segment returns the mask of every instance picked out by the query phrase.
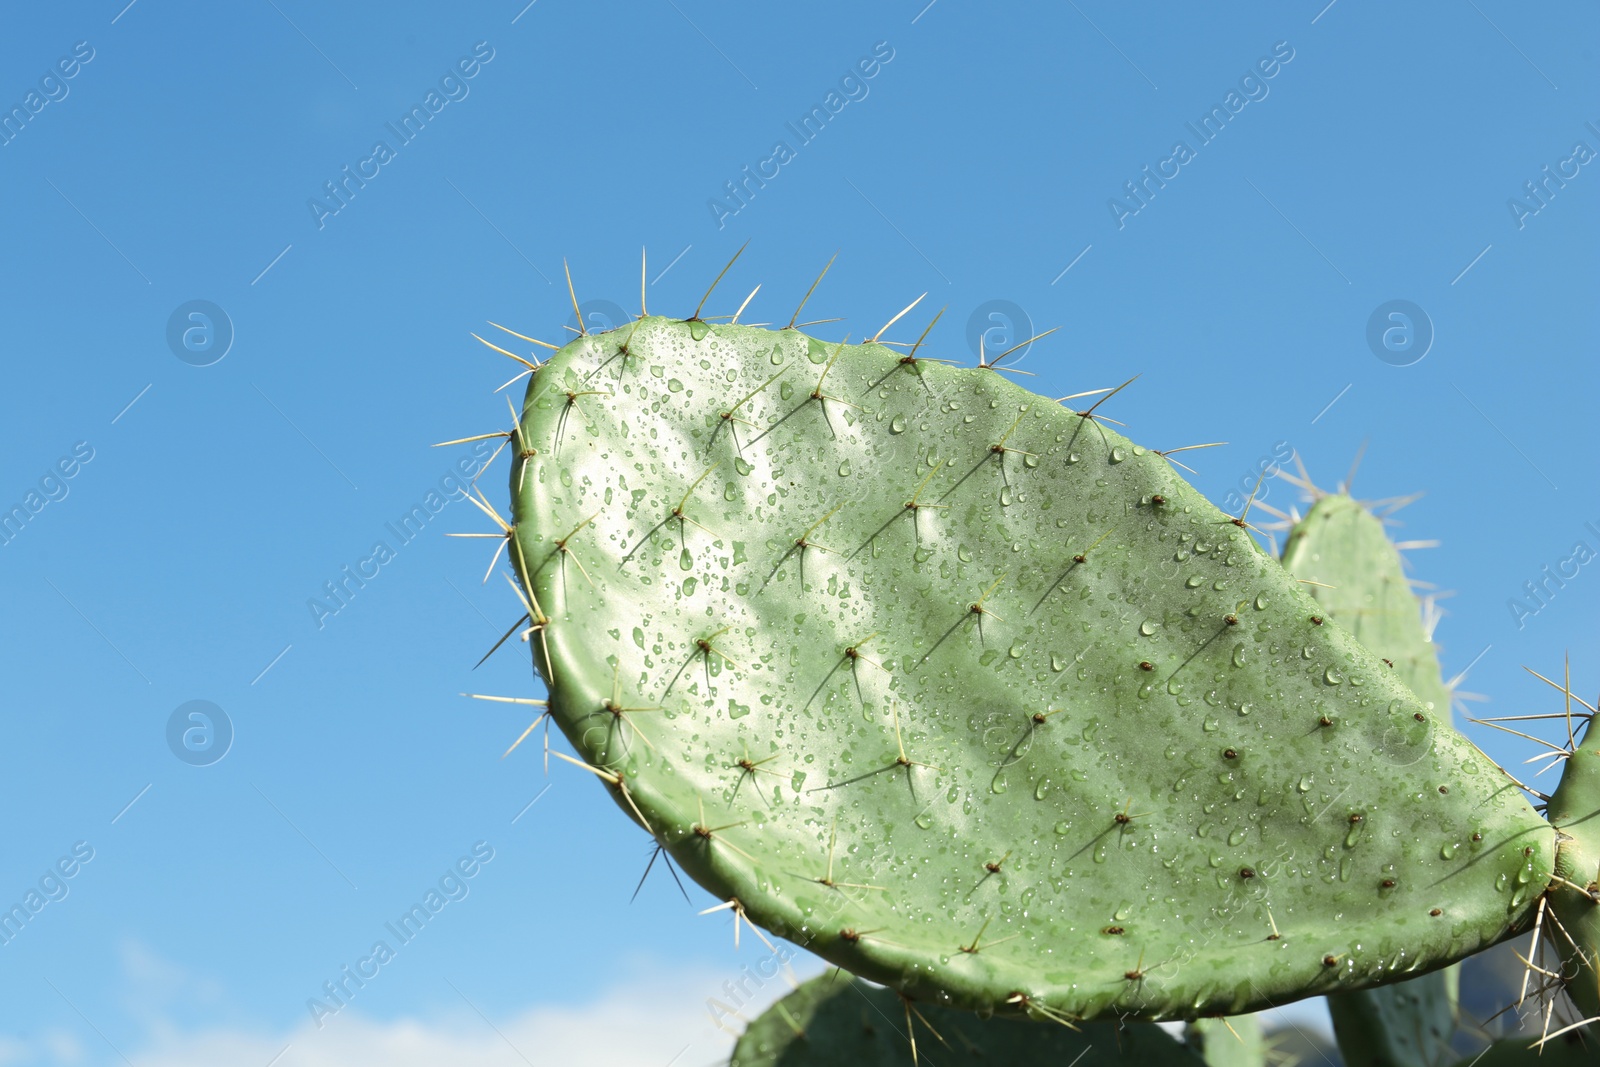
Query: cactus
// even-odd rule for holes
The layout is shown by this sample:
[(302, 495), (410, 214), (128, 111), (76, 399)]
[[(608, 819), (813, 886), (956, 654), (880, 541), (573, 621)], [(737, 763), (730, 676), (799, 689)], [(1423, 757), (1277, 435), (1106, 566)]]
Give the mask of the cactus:
[(1553, 1039), (1541, 1045), (1526, 1038), (1503, 1039), (1492, 1044), (1482, 1052), (1458, 1061), (1453, 1067), (1592, 1067), (1597, 1060), (1592, 1036), (1586, 1045), (1584, 1038), (1573, 1032)]
[(1200, 1053), (1208, 1067), (1262, 1067), (1267, 1061), (1268, 1041), (1257, 1016), (1247, 1015), (1226, 1019), (1200, 1019), (1189, 1023), (1185, 1030), (1186, 1043)]
[(499, 519), (526, 613), (519, 624), (549, 689), (549, 714), (618, 804), (733, 913), (922, 1002), (1059, 1019), (1199, 1017), (1389, 981), (1439, 967), (1528, 927), (1555, 862), (1555, 833), (1481, 755), (1324, 610), (1250, 538), (1247, 517), (1223, 515), (1177, 476), (1166, 457), (1122, 438), (1094, 406), (1075, 411), (1007, 381), (999, 355), (977, 369), (952, 367), (878, 343), (826, 342), (799, 332), (706, 322), (697, 313), (685, 321), (648, 315), (600, 336), (582, 335), (535, 367), (513, 431), (512, 520)]
[[(1451, 696), (1442, 679), (1423, 605), (1411, 591), (1399, 552), (1387, 537), (1382, 520), (1346, 494), (1326, 494), (1303, 481), (1316, 498), (1307, 515), (1290, 530), (1282, 559), (1289, 572), (1306, 583), (1329, 619), (1344, 626), (1394, 669), (1397, 676), (1438, 715), (1448, 716)], [(1442, 1067), (1455, 1059), (1450, 1044), (1456, 1026), (1459, 972), (1453, 967), (1404, 982), (1369, 989), (1329, 994), (1328, 1005), (1342, 1053), (1352, 1067)]]
[[(1028, 1065), (1100, 1067), (1225, 1067), (1221, 1062), (1204, 1060), (1157, 1025), (1094, 1023), (1075, 1030), (998, 1017), (985, 1020), (966, 1012), (911, 1004), (889, 990), (834, 972), (810, 979), (759, 1016), (738, 1040), (728, 1067), (910, 1067), (920, 1061)], [(1223, 1029), (1222, 1039), (1233, 1040)]]

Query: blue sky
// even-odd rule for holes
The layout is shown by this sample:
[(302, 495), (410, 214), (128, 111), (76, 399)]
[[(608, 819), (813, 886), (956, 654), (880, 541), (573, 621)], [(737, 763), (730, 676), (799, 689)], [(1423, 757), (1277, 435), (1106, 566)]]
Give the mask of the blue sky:
[[(502, 427), (510, 363), (471, 340), (490, 320), (555, 341), (570, 316), (562, 260), (593, 316), (636, 311), (643, 246), (651, 310), (686, 315), (735, 249), (751, 242), (707, 310), (728, 314), (760, 282), (746, 319), (783, 321), (825, 262), (840, 255), (810, 306), (830, 338), (874, 329), (920, 293), (947, 312), (929, 340), (937, 355), (973, 360), (968, 338), (1061, 327), (1021, 361), (1052, 397), (1143, 376), (1107, 410), (1149, 447), (1230, 441), (1190, 456), (1197, 487), (1219, 501), (1286, 448), (1331, 486), (1367, 441), (1355, 493), (1375, 500), (1421, 492), (1396, 536), (1442, 543), (1413, 555), (1415, 576), (1450, 594), (1437, 634), (1445, 667), (1502, 714), (1555, 707), (1522, 665), (1555, 672), (1570, 650), (1576, 685), (1594, 692), (1600, 581), (1574, 547), (1600, 548), (1591, 409), (1596, 384), (1600, 106), (1595, 8), (1577, 3), (1263, 4), (1166, 13), (1099, 0), (999, 7), (951, 0), (755, 7), (683, 1), (340, 5), (264, 0), (225, 5), (119, 0), (34, 6), (9, 14), (0, 47), (0, 188), (7, 206), (0, 292), (0, 506), (28, 511), (0, 540), (5, 727), (0, 897), (53, 896), (0, 951), (0, 1064), (378, 1063), (454, 1062), (711, 1063), (724, 1046), (703, 1005), (767, 954), (655, 873), (630, 905), (649, 845), (579, 771), (540, 767), (536, 748), (498, 758), (527, 723), (520, 708), (463, 700), (461, 692), (538, 694), (518, 649), (471, 668), (516, 613), (500, 578), (483, 585), (484, 543), (444, 538), (485, 524), (451, 489), (472, 449), (430, 443)], [(447, 906), (319, 1028), (306, 1005), (443, 878)], [(174, 755), (168, 721), (191, 700), (220, 707), (233, 736), (221, 760)], [(391, 552), (336, 613), (307, 605), (374, 555), (381, 540)], [(1410, 302), (1409, 320), (1379, 319), (1396, 349), (1368, 345), (1369, 320), (1393, 300)], [(419, 505), (430, 518), (407, 540), (389, 529)], [(1473, 734), (1503, 761), (1532, 751)], [(1278, 482), (1265, 502), (1287, 509), (1297, 491)], [(759, 1003), (787, 988), (774, 978), (749, 993)]]

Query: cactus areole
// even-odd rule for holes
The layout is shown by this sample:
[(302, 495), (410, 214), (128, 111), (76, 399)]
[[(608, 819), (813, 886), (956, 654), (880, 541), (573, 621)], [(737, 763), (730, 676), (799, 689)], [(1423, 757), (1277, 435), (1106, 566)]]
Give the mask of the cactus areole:
[(1380, 983), (1437, 968), (1527, 928), (1556, 863), (1556, 833), (1489, 762), (1340, 625), (1235, 521), (1186, 485), (1162, 454), (1133, 444), (1099, 418), (1026, 391), (992, 368), (953, 368), (875, 343), (828, 343), (799, 332), (649, 316), (562, 347), (532, 375), (513, 440), (511, 557), (524, 591), (534, 655), (557, 724), (614, 799), (701, 884), (757, 924), (865, 977), (946, 1006), (1077, 1020), (1116, 1015), (1150, 1020), (1256, 1010), (1286, 1000)]

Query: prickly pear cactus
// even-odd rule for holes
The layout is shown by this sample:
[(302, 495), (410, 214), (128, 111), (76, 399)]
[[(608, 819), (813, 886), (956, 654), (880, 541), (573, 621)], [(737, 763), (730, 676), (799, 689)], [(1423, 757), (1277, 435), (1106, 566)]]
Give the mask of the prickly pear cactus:
[(971, 1063), (1041, 1067), (1205, 1067), (1205, 1061), (1156, 1025), (1097, 1023), (1075, 1030), (1002, 1018), (981, 1019), (974, 1014), (902, 1001), (894, 992), (834, 971), (806, 982), (757, 1018), (737, 1042), (729, 1067), (907, 1067), (917, 1063)]
[(1201, 1055), (1208, 1067), (1265, 1067), (1267, 1060), (1267, 1040), (1258, 1017), (1252, 1014), (1227, 1019), (1217, 1018), (1196, 1020), (1188, 1024), (1185, 1030), (1185, 1043)]
[(1593, 1035), (1584, 1036), (1575, 1032), (1556, 1037), (1540, 1047), (1533, 1039), (1525, 1037), (1498, 1041), (1482, 1052), (1460, 1060), (1453, 1067), (1593, 1067), (1600, 1055)]
[(1388, 664), (1396, 675), (1426, 704), (1435, 708), (1441, 722), (1449, 721), (1450, 697), (1441, 676), (1436, 647), (1423, 623), (1421, 606), (1405, 575), (1400, 555), (1390, 540), (1380, 519), (1346, 494), (1321, 496), (1287, 537), (1282, 562), (1289, 572), (1304, 582), (1326, 617), (1336, 621)]
[(616, 802), (705, 887), (747, 918), (849, 970), (928, 1002), (1070, 1019), (1230, 1014), (1433, 969), (1522, 929), (1553, 865), (1554, 834), (1484, 758), (1320, 607), (1248, 534), (1181, 480), (1161, 454), (1134, 445), (1099, 419), (1024, 390), (996, 370), (949, 367), (880, 345), (825, 342), (798, 332), (652, 317), (566, 345), (532, 374), (513, 440), (511, 558), (524, 590), (528, 629), (555, 721)]
[[(1305, 580), (1312, 595), (1325, 610), (1327, 618), (1355, 633), (1366, 647), (1392, 665), (1397, 677), (1440, 715), (1448, 715), (1449, 694), (1440, 674), (1437, 653), (1423, 619), (1423, 608), (1406, 579), (1400, 554), (1389, 538), (1380, 519), (1347, 495), (1322, 495), (1288, 535), (1283, 563), (1296, 578)], [(1342, 1053), (1349, 1067), (1442, 1067), (1455, 1059), (1450, 1043), (1456, 1026), (1459, 975), (1454, 966), (1404, 982), (1369, 989), (1329, 994), (1328, 1004)]]
[[(1552, 886), (1549, 896), (1550, 916), (1559, 924), (1560, 936), (1550, 937), (1562, 959), (1566, 991), (1585, 1019), (1600, 1022), (1600, 735), (1591, 716), (1577, 731), (1559, 786), (1549, 801), (1548, 816), (1560, 835), (1561, 848), (1556, 870), (1560, 880)], [(1595, 1042), (1598, 1036), (1591, 1027), (1590, 1042)]]

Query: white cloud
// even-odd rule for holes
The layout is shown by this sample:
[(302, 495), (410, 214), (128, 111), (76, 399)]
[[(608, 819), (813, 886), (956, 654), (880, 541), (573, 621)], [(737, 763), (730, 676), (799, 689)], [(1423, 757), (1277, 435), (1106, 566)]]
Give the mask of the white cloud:
[[(710, 968), (680, 969), (637, 966), (630, 976), (595, 999), (578, 1005), (534, 1007), (512, 1017), (498, 1017), (452, 994), (442, 1010), (429, 1018), (375, 1019), (353, 1005), (317, 1026), (309, 1020), (291, 1031), (277, 1033), (228, 1026), (187, 1031), (160, 1017), (147, 1018), (147, 1038), (137, 1046), (120, 1049), (135, 1067), (215, 1067), (219, 1064), (283, 1067), (512, 1067), (702, 1067), (726, 1063), (735, 1037), (715, 1026), (707, 1006), (708, 997), (739, 1004), (751, 1018), (792, 988), (781, 975), (762, 982), (747, 977), (743, 991), (728, 985), (741, 979), (739, 971)], [(0, 1063), (81, 1063), (85, 1060), (42, 1042), (30, 1045), (0, 1043)], [(150, 956), (134, 952), (123, 963), (164, 987), (154, 999), (185, 982)], [(88, 1062), (101, 1062), (102, 1049), (92, 1049)], [(754, 973), (760, 961), (750, 956), (749, 972)], [(804, 974), (821, 970), (813, 960)]]
[[(762, 981), (756, 976), (772, 969), (772, 957), (759, 951), (741, 961), (741, 969), (634, 966), (629, 976), (591, 1001), (574, 1005), (534, 1007), (510, 1017), (498, 1017), (454, 995), (428, 1018), (375, 1019), (353, 1005), (317, 1026), (309, 1020), (294, 1029), (277, 1033), (236, 1025), (217, 1025), (198, 1030), (177, 1026), (158, 1009), (145, 1015), (146, 1038), (120, 1050), (135, 1067), (215, 1067), (219, 1064), (282, 1067), (605, 1067), (705, 1067), (726, 1063), (735, 1038), (713, 1025), (707, 998), (739, 1007), (750, 1019), (792, 988), (781, 975)], [(52, 1032), (31, 1042), (0, 1038), (0, 1067), (27, 1064), (75, 1065), (123, 1062), (91, 1036)], [(141, 999), (146, 1007), (171, 1002), (176, 993), (194, 988), (197, 980), (138, 946), (124, 948), (124, 976), (151, 987)], [(1292, 1025), (1326, 1034), (1329, 1029), (1324, 1002), (1318, 997), (1263, 1016), (1268, 1025)], [(821, 972), (821, 962), (802, 953), (797, 978)], [(457, 980), (462, 992), (472, 997), (471, 986)]]
[(723, 975), (703, 972), (668, 975), (618, 986), (596, 1000), (579, 1006), (534, 1008), (510, 1019), (486, 1019), (466, 1004), (443, 1020), (376, 1021), (351, 1009), (330, 1020), (320, 1030), (309, 1022), (291, 1034), (265, 1036), (225, 1031), (171, 1036), (130, 1057), (137, 1067), (214, 1067), (218, 1064), (267, 1064), (282, 1053), (272, 1067), (473, 1067), (546, 1067), (616, 1067), (674, 1063), (674, 1067), (699, 1067), (726, 1059), (733, 1040), (713, 1027), (704, 1006), (705, 991), (715, 989)]

